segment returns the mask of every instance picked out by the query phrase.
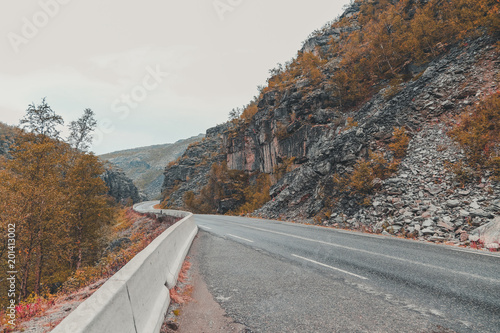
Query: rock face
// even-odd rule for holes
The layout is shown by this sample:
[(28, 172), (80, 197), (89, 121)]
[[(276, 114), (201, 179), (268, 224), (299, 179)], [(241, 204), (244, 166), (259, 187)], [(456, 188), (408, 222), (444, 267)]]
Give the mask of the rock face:
[[(407, 69), (415, 75), (413, 79), (397, 86), (394, 92), (384, 88), (363, 105), (349, 114), (341, 113), (328, 85), (324, 82), (314, 86), (304, 78), (281, 94), (269, 89), (258, 101), (258, 112), (251, 121), (234, 127), (226, 124), (210, 131), (217, 135), (207, 136), (206, 141), (187, 150), (179, 162), (166, 169), (164, 186), (169, 204), (182, 206), (182, 194), (187, 190), (198, 192), (206, 182), (206, 176), (211, 164), (226, 161), (229, 168), (251, 172), (258, 171), (272, 174), (284, 161), (295, 158), (291, 170), (272, 187), (270, 192), (272, 199), (253, 214), (263, 217), (312, 222), (328, 204), (327, 196), (331, 191), (333, 175), (349, 172), (357, 160), (368, 157), (368, 151), (388, 151), (383, 148), (392, 139), (394, 127), (405, 127), (412, 138), (407, 153), (395, 175), (391, 179), (377, 180), (380, 190), (370, 198), (371, 206), (361, 206), (353, 200), (343, 199), (330, 217), (318, 222), (354, 228), (363, 226), (378, 231), (407, 234), (438, 241), (466, 242), (470, 233), (499, 214), (500, 185), (486, 177), (481, 182), (460, 187), (447, 165), (461, 160), (465, 156), (447, 135), (454, 117), (489, 94), (499, 89), (500, 65), (498, 50), (494, 46), (496, 39), (483, 36), (449, 48), (444, 54), (421, 66), (410, 64)], [(352, 25), (345, 31), (327, 30), (305, 42), (302, 52), (318, 52), (318, 48), (325, 48), (330, 37), (357, 29)], [(338, 59), (332, 59), (326, 67), (329, 73), (336, 70)], [(360, 9), (353, 6), (343, 15), (350, 15)]]
[[(367, 149), (377, 150), (378, 143), (390, 138), (393, 127), (405, 126), (413, 131), (408, 155), (403, 160), (396, 177), (384, 181), (382, 189), (372, 200), (373, 208), (361, 208), (353, 202), (344, 202), (340, 211), (335, 212), (325, 224), (342, 223), (354, 227), (364, 224), (380, 228), (392, 226), (392, 231), (415, 231), (421, 236), (458, 239), (459, 235), (487, 222), (493, 215), (494, 205), (500, 194), (500, 186), (484, 179), (482, 183), (470, 185), (465, 189), (458, 189), (451, 172), (446, 170), (446, 162), (455, 162), (464, 157), (461, 151), (454, 145), (446, 134), (449, 129), (446, 118), (463, 111), (466, 106), (476, 103), (487, 91), (499, 89), (495, 78), (499, 72), (498, 55), (487, 38), (478, 38), (465, 48), (457, 47), (451, 50), (444, 56), (428, 64), (427, 68), (419, 78), (400, 86), (400, 92), (390, 99), (385, 101), (382, 90), (352, 116), (359, 126), (341, 132), (331, 123), (324, 125), (322, 130), (312, 135), (315, 127), (304, 125), (292, 135), (288, 147), (306, 147), (303, 151), (293, 153), (305, 162), (278, 182), (271, 190), (273, 200), (257, 211), (258, 215), (275, 218), (309, 220), (324, 207), (323, 188), (329, 186), (333, 172), (342, 173), (351, 166), (356, 159), (366, 156)], [(273, 159), (258, 161), (254, 165), (264, 165)], [(422, 225), (428, 218), (432, 221), (431, 225)], [(234, 167), (245, 168), (237, 163)]]
[(15, 133), (15, 128), (0, 122), (0, 155), (7, 156), (10, 148), (15, 139), (16, 134)]
[(127, 176), (132, 180), (142, 194), (149, 200), (157, 200), (161, 195), (161, 189), (164, 179), (163, 172), (166, 165), (175, 160), (184, 153), (188, 146), (203, 139), (204, 134), (171, 144), (159, 145), (132, 149), (101, 155), (100, 158), (117, 166), (124, 171)]
[(223, 133), (226, 133), (230, 126), (229, 124), (224, 124), (207, 130), (205, 137), (199, 142), (192, 144), (176, 162), (166, 167), (164, 174), (165, 176), (162, 188), (162, 191), (165, 202), (169, 207), (183, 207), (183, 196), (185, 192), (192, 191), (197, 194), (208, 182), (207, 176), (213, 163), (221, 163), (226, 160), (226, 156), (222, 148), (223, 140)]
[(126, 176), (124, 172), (115, 166), (108, 164), (106, 166), (106, 170), (101, 177), (109, 188), (108, 194), (119, 202), (124, 203), (130, 198), (134, 204), (145, 200), (145, 198), (140, 195), (138, 189), (133, 183), (131, 179)]

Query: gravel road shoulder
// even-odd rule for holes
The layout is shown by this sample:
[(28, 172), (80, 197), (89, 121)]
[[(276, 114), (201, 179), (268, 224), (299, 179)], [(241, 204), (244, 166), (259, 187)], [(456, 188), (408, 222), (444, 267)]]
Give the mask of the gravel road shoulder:
[[(204, 280), (200, 273), (198, 257), (199, 249), (199, 241), (197, 237), (194, 241), (189, 254), (189, 260), (191, 264), (191, 268), (188, 272), (188, 279), (187, 283), (193, 287), (190, 301), (181, 305), (170, 305), (167, 317), (167, 321), (171, 321), (178, 325), (178, 329), (164, 328), (161, 333), (190, 333), (194, 332), (207, 333), (212, 333), (229, 332), (238, 333), (251, 332), (245, 328), (245, 326), (234, 322), (214, 299), (210, 293)], [(175, 316), (173, 312), (177, 308), (179, 315)]]

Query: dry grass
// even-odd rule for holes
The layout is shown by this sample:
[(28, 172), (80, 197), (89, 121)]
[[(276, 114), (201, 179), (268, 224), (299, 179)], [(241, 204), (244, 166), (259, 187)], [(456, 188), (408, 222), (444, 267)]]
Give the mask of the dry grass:
[(191, 296), (193, 289), (193, 285), (186, 284), (188, 280), (188, 272), (191, 267), (191, 263), (188, 261), (189, 257), (187, 257), (182, 266), (178, 276), (178, 283), (179, 285), (175, 287), (170, 290), (170, 294), (171, 302), (177, 304), (184, 304), (192, 300)]

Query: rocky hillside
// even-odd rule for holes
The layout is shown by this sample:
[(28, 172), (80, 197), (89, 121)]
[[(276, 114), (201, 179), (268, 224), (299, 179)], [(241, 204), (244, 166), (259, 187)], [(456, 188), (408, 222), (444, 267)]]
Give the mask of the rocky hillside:
[(104, 160), (108, 161), (122, 169), (127, 177), (131, 179), (145, 197), (152, 200), (160, 197), (163, 180), (163, 171), (166, 165), (175, 160), (182, 155), (190, 144), (201, 141), (204, 135), (201, 135), (184, 140), (181, 140), (172, 144), (158, 145), (147, 147), (138, 148), (115, 152), (99, 156)]
[[(493, 107), (481, 138), (491, 138), (480, 147), (464, 139), (473, 130), (465, 128), (451, 136), (465, 122), (463, 117), (474, 114), (478, 104), (499, 93), (500, 70), (499, 49), (499, 8), (495, 2), (483, 0), (474, 3), (455, 0), (445, 7), (441, 1), (355, 1), (337, 21), (314, 33), (292, 61), (271, 71), (272, 76), (258, 98), (250, 104), (240, 117), (212, 130), (204, 142), (188, 149), (181, 159), (165, 169), (164, 205), (194, 208), (189, 203), (207, 201), (207, 179), (237, 179), (232, 169), (249, 175), (247, 187), (212, 187), (212, 213), (243, 212), (240, 207), (253, 196), (247, 194), (260, 174), (270, 175), (271, 186), (267, 202), (252, 213), (263, 217), (302, 221), (404, 235), (410, 237), (466, 244), (476, 228), (487, 224), (500, 214), (499, 148), (500, 118)], [(220, 165), (222, 160), (227, 166), (227, 177), (210, 166)]]
[(170, 207), (184, 207), (183, 197), (186, 192), (193, 191), (197, 193), (208, 183), (208, 174), (213, 164), (221, 163), (226, 159), (222, 145), (222, 138), (229, 128), (229, 124), (225, 124), (207, 130), (205, 137), (200, 141), (190, 145), (181, 157), (171, 163), (166, 167), (164, 181), (162, 185), (162, 190), (163, 198), (166, 198)]

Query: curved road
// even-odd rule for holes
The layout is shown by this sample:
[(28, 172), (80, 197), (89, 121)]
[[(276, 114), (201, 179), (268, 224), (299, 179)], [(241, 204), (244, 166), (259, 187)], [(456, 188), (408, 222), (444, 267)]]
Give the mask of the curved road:
[(159, 202), (161, 201), (149, 201), (145, 202), (142, 202), (134, 205), (133, 208), (136, 211), (140, 213), (156, 212), (160, 212), (161, 210), (156, 209), (153, 207), (161, 203)]
[[(500, 332), (500, 254), (346, 231), (277, 221), (224, 216), (196, 215), (195, 220), (201, 230), (190, 254), (198, 264), (200, 271), (212, 294), (231, 318), (247, 327), (250, 332)], [(153, 208), (157, 201), (134, 205), (138, 212), (161, 212)]]
[(284, 222), (224, 216), (196, 215), (195, 219), (201, 231), (195, 242), (196, 253), (192, 254), (199, 263), (201, 272), (213, 296), (234, 320), (245, 325), (253, 332), (500, 332), (500, 256), (496, 254), (381, 236), (364, 234)]

